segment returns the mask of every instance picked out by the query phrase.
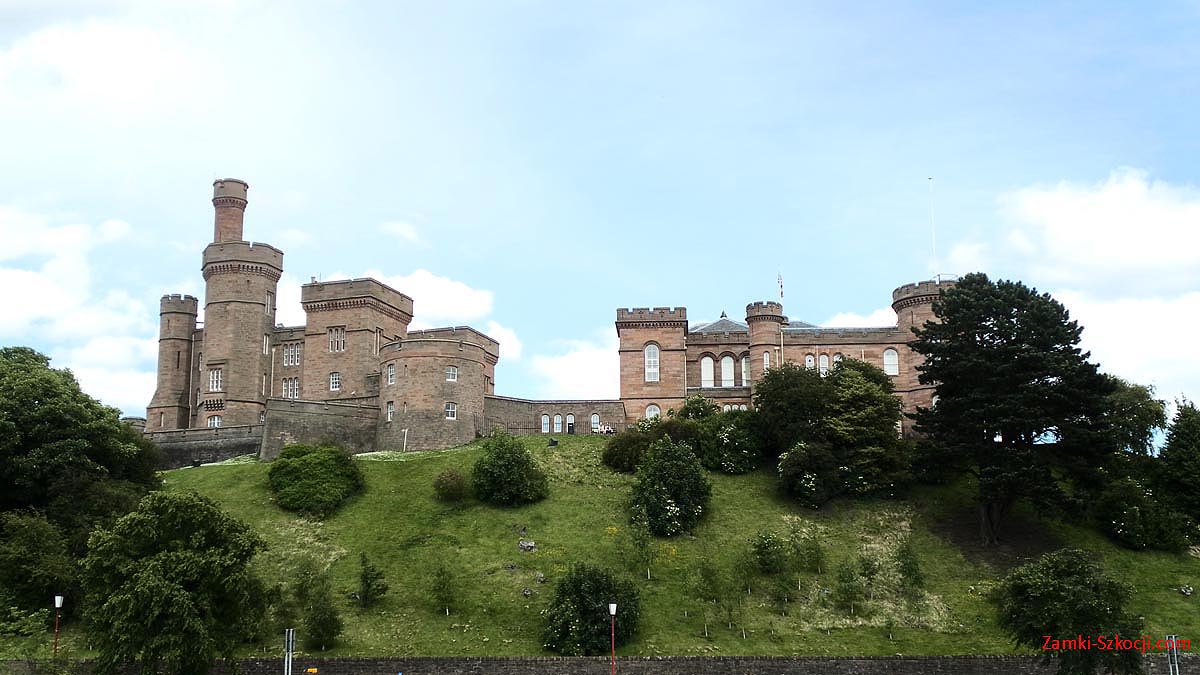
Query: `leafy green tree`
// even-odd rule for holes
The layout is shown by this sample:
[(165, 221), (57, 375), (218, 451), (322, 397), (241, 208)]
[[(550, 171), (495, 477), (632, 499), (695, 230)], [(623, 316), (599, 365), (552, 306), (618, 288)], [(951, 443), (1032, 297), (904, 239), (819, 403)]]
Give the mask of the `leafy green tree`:
[[(1042, 651), (1047, 664), (1055, 653), (1043, 651), (1046, 639), (1065, 639), (1079, 636), (1138, 636), (1142, 633), (1141, 619), (1125, 610), (1132, 589), (1107, 575), (1091, 554), (1080, 550), (1066, 549), (1048, 554), (1011, 572), (996, 589), (994, 598), (998, 605), (999, 623), (1018, 645)], [(1132, 650), (1065, 649), (1057, 651), (1059, 675), (1090, 675), (1104, 668), (1106, 673), (1142, 673), (1142, 655)]]
[(1160, 457), (1162, 472), (1162, 484), (1167, 497), (1183, 512), (1195, 520), (1200, 521), (1200, 412), (1191, 401), (1181, 401), (1173, 418)]
[(708, 638), (708, 622), (713, 615), (720, 612), (724, 603), (740, 600), (740, 592), (729, 577), (718, 565), (712, 555), (703, 555), (694, 570), (692, 582), (693, 588), (697, 596), (704, 604), (703, 618), (704, 624), (704, 635)]
[(443, 563), (439, 563), (434, 571), (430, 586), (431, 594), (437, 605), (442, 608), (448, 617), (452, 608), (456, 605), (458, 596), (456, 579), (450, 569)]
[(852, 614), (859, 610), (864, 599), (864, 585), (856, 567), (851, 561), (847, 560), (838, 566), (836, 574), (836, 582), (833, 593), (835, 606)]
[(677, 411), (669, 411), (667, 415), (681, 419), (696, 420), (702, 420), (721, 413), (720, 407), (702, 395), (697, 394), (687, 398), (683, 406)]
[(288, 445), (268, 469), (268, 484), (278, 503), (282, 508), (321, 517), (331, 515), (350, 497), (362, 491), (365, 481), (361, 468), (351, 455), (341, 448), (329, 446)]
[(925, 587), (925, 575), (921, 567), (919, 558), (912, 543), (911, 537), (906, 537), (897, 548), (894, 554), (894, 559), (900, 576), (902, 592), (910, 597), (918, 594)]
[(319, 567), (310, 559), (304, 559), (298, 574), (298, 581), (296, 587), (296, 598), (300, 607), (302, 627), (301, 637), (306, 648), (322, 651), (335, 646), (343, 629), (343, 621), (334, 600), (331, 581), (327, 572)]
[(370, 562), (364, 551), (360, 556), (359, 583), (357, 593), (357, 599), (360, 607), (365, 608), (373, 606), (390, 589), (385, 580), (383, 571)]
[(846, 448), (870, 446), (889, 446), (897, 439), (896, 428), (901, 418), (901, 406), (890, 377), (874, 365), (855, 359), (845, 359), (837, 364), (830, 375), (833, 382), (833, 397), (829, 405), (828, 418), (823, 422), (826, 429), (824, 436), (835, 446)]
[(5, 599), (22, 608), (44, 607), (48, 599), (56, 595), (72, 592), (78, 587), (77, 568), (71, 557), (67, 541), (59, 529), (43, 516), (33, 512), (0, 512), (0, 589), (5, 589), (9, 597)]
[(797, 443), (787, 452), (780, 455), (778, 465), (778, 476), (783, 490), (801, 504), (810, 508), (817, 508), (842, 493), (844, 487), (843, 476), (839, 464), (839, 459), (828, 444), (823, 442), (801, 442)]
[(522, 445), (521, 441), (501, 430), (495, 430), (483, 443), (483, 454), (473, 467), (473, 484), (476, 496), (483, 501), (502, 506), (512, 506), (540, 501), (549, 494), (549, 486), (546, 474), (537, 464), (531, 453)]
[(818, 442), (827, 440), (826, 420), (830, 401), (834, 398), (833, 379), (822, 377), (816, 369), (807, 369), (792, 363), (785, 363), (780, 366), (768, 369), (755, 387), (754, 402), (766, 446), (763, 450), (774, 458), (791, 448), (798, 442)]
[(545, 647), (560, 654), (574, 656), (608, 654), (610, 646), (610, 624), (609, 603), (617, 603), (615, 640), (617, 645), (627, 644), (637, 632), (640, 616), (640, 598), (633, 584), (615, 577), (606, 570), (583, 563), (576, 563), (559, 582), (546, 613), (546, 622), (543, 639)]
[(813, 574), (822, 574), (826, 567), (826, 555), (819, 539), (814, 533), (804, 533), (794, 530), (789, 536), (789, 543), (793, 560), (797, 569), (801, 571)]
[(212, 501), (194, 493), (158, 493), (145, 496), (136, 510), (119, 518), (110, 528), (99, 528), (93, 533), (83, 565), (87, 605), (86, 614), (93, 626), (91, 635), (98, 653), (96, 666), (99, 673), (119, 673), (122, 664), (140, 661), (145, 672), (204, 675), (216, 656), (232, 659), (237, 645), (253, 632), (262, 619), (262, 586), (250, 567), (251, 559), (265, 544), (245, 525), (220, 510)]
[(751, 540), (751, 548), (759, 571), (765, 574), (774, 574), (784, 571), (787, 565), (787, 551), (783, 540), (776, 534), (772, 532), (761, 532)]
[(656, 536), (671, 536), (692, 530), (706, 513), (711, 495), (711, 485), (695, 455), (688, 447), (663, 439), (655, 443), (639, 471), (633, 488), (632, 505), (635, 518), (644, 518), (650, 531)]
[(1134, 453), (1145, 454), (1150, 452), (1156, 431), (1167, 427), (1165, 401), (1154, 398), (1153, 387), (1134, 384), (1114, 376), (1106, 375), (1112, 390), (1107, 396), (1103, 410), (1106, 425), (1112, 438), (1120, 448)]
[(1047, 509), (1067, 502), (1069, 487), (1085, 480), (1117, 450), (1117, 441), (1106, 424), (1105, 406), (1115, 387), (1078, 348), (1081, 329), (1059, 302), (1018, 282), (989, 280), (985, 274), (967, 275), (932, 304), (940, 320), (916, 329), (912, 348), (927, 359), (918, 369), (920, 383), (936, 385), (939, 404), (916, 412), (918, 428), (950, 451), (959, 468), (976, 476), (981, 533), (984, 543), (996, 544), (1003, 519), (1018, 499), (1026, 498)]
[(757, 421), (757, 414), (753, 411), (729, 410), (710, 415), (701, 422), (701, 436), (699, 440), (698, 454), (705, 468), (727, 474), (736, 475), (747, 473), (757, 468), (761, 461), (762, 451), (758, 438)]
[(601, 461), (607, 466), (618, 472), (631, 474), (636, 472), (650, 446), (655, 439), (652, 434), (635, 428), (631, 428), (614, 435), (608, 439), (602, 452)]

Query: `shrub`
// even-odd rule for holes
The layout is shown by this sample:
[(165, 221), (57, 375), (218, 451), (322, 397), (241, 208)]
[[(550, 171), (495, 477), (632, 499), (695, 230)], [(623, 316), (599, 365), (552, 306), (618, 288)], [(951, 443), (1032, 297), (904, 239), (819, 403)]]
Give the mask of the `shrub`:
[(904, 594), (912, 596), (917, 594), (925, 585), (925, 576), (920, 566), (920, 562), (910, 538), (905, 538), (898, 547), (894, 556), (899, 573)]
[(616, 602), (617, 614), (615, 639), (617, 646), (628, 643), (637, 630), (640, 614), (640, 599), (636, 589), (630, 582), (618, 579), (605, 570), (577, 562), (557, 584), (554, 597), (546, 611), (546, 622), (544, 634), (544, 647), (560, 654), (574, 656), (608, 654), (610, 646), (610, 617), (608, 604)]
[(692, 419), (683, 419), (668, 417), (660, 420), (651, 432), (652, 439), (657, 440), (668, 437), (671, 441), (685, 445), (698, 455), (704, 434), (704, 430), (700, 422)]
[(1096, 516), (1101, 530), (1124, 547), (1135, 550), (1154, 549), (1179, 552), (1188, 548), (1196, 534), (1196, 524), (1190, 518), (1160, 503), (1152, 491), (1133, 478), (1124, 478), (1112, 482), (1097, 499)]
[(825, 552), (818, 538), (813, 534), (794, 537), (791, 542), (797, 567), (803, 571), (815, 574), (821, 574), (826, 566), (826, 557)]
[(654, 443), (638, 474), (633, 490), (632, 504), (636, 517), (644, 517), (650, 531), (657, 536), (669, 536), (692, 530), (705, 513), (711, 496), (711, 486), (698, 459), (686, 446), (672, 443), (664, 439)]
[(839, 494), (841, 484), (837, 462), (828, 445), (821, 443), (807, 443), (801, 442), (795, 444), (789, 451), (779, 456), (778, 473), (784, 491), (803, 505), (812, 508), (818, 508)]
[(538, 466), (532, 455), (519, 440), (501, 430), (496, 430), (483, 441), (483, 456), (476, 462), (473, 472), (473, 484), (476, 495), (479, 499), (496, 505), (509, 506), (537, 502), (546, 497), (549, 492), (547, 476)]
[(433, 484), (436, 497), (439, 501), (456, 503), (461, 501), (465, 498), (467, 489), (465, 479), (461, 473), (454, 469), (447, 469), (439, 474), (434, 480)]
[(786, 565), (786, 550), (783, 540), (773, 532), (762, 532), (752, 540), (751, 545), (759, 571), (765, 574), (773, 574), (784, 571)]
[(433, 574), (430, 585), (430, 595), (440, 609), (448, 616), (451, 610), (458, 602), (457, 584), (453, 574), (444, 563), (439, 563)]
[(300, 570), (296, 591), (296, 597), (302, 611), (303, 639), (306, 648), (324, 651), (330, 647), (335, 646), (343, 628), (343, 622), (334, 602), (331, 583), (327, 573), (319, 569), (310, 561), (304, 561)]
[(754, 428), (753, 414), (747, 411), (726, 411), (705, 419), (703, 426), (703, 434), (700, 441), (700, 454), (702, 463), (707, 469), (733, 475), (748, 473), (757, 467), (761, 458), (761, 450)]
[(845, 561), (838, 567), (834, 592), (834, 604), (840, 609), (854, 613), (857, 607), (861, 604), (864, 597), (864, 586), (857, 572), (854, 564), (849, 561)]
[(601, 461), (607, 466), (618, 472), (631, 474), (636, 472), (651, 444), (652, 438), (648, 433), (635, 429), (629, 429), (613, 436), (608, 440), (602, 453)]
[(720, 407), (702, 395), (697, 394), (687, 398), (683, 406), (677, 411), (670, 413), (676, 418), (688, 420), (700, 420), (717, 415), (720, 411)]
[(318, 447), (301, 445), (292, 445), (284, 448), (279, 458), (272, 463), (268, 473), (268, 483), (280, 507), (321, 517), (327, 516), (335, 511), (350, 497), (363, 489), (364, 479), (361, 470), (352, 457), (340, 448), (329, 446)]
[(361, 608), (367, 608), (373, 605), (390, 589), (384, 578), (384, 574), (380, 569), (369, 561), (365, 552), (360, 554), (360, 562), (359, 585), (357, 593), (357, 600)]

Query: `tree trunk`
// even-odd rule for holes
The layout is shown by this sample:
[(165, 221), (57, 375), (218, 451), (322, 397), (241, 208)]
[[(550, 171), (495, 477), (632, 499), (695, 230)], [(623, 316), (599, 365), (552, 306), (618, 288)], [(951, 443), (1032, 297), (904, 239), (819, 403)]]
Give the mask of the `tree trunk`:
[(1013, 500), (1008, 499), (1001, 501), (991, 501), (980, 503), (978, 509), (980, 524), (980, 533), (983, 546), (999, 545), (999, 531), (1001, 523), (1013, 504)]

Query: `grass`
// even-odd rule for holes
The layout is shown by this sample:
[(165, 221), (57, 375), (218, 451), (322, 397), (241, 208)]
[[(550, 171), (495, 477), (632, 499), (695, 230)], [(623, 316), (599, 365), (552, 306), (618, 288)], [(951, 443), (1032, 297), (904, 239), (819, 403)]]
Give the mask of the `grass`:
[[(268, 583), (288, 578), (298, 557), (309, 555), (327, 564), (340, 597), (355, 589), (360, 551), (383, 570), (392, 589), (377, 606), (363, 612), (341, 600), (345, 627), (342, 641), (329, 655), (541, 655), (541, 612), (552, 596), (554, 583), (573, 561), (587, 561), (618, 569), (634, 579), (642, 595), (642, 623), (638, 639), (617, 652), (628, 655), (777, 655), (1006, 654), (1018, 651), (998, 628), (986, 592), (1009, 568), (1046, 550), (1067, 546), (1085, 547), (1102, 555), (1109, 570), (1136, 588), (1132, 609), (1145, 616), (1149, 634), (1176, 633), (1186, 637), (1200, 633), (1195, 599), (1182, 597), (1177, 587), (1200, 581), (1200, 561), (1193, 557), (1120, 550), (1092, 531), (1018, 511), (1007, 525), (1012, 543), (996, 548), (978, 548), (969, 486), (919, 487), (906, 501), (838, 502), (818, 512), (801, 508), (779, 496), (769, 471), (742, 476), (713, 475), (712, 509), (693, 536), (652, 540), (651, 576), (622, 564), (629, 549), (625, 504), (634, 478), (611, 472), (599, 462), (604, 439), (566, 436), (552, 449), (539, 436), (522, 439), (550, 475), (551, 495), (542, 503), (503, 510), (470, 499), (458, 507), (434, 500), (432, 482), (437, 474), (452, 467), (467, 475), (480, 452), (476, 445), (435, 452), (360, 455), (368, 489), (324, 522), (297, 517), (276, 507), (266, 486), (267, 464), (236, 462), (166, 472), (166, 490), (197, 490), (252, 526), (270, 545), (256, 561)], [(738, 575), (737, 606), (730, 617), (696, 598), (693, 569), (705, 558), (730, 571), (758, 532), (770, 530), (785, 535), (793, 528), (818, 534), (829, 562), (820, 574)], [(917, 601), (899, 599), (894, 566), (885, 563), (873, 601), (854, 615), (834, 610), (824, 589), (835, 589), (835, 566), (865, 551), (886, 560), (904, 536), (911, 536), (927, 579), (927, 593)], [(430, 599), (434, 572), (440, 564), (453, 571), (457, 601), (449, 616)], [(538, 544), (536, 552), (521, 553), (516, 546), (522, 530)], [(277, 639), (247, 650), (247, 655), (278, 653)]]

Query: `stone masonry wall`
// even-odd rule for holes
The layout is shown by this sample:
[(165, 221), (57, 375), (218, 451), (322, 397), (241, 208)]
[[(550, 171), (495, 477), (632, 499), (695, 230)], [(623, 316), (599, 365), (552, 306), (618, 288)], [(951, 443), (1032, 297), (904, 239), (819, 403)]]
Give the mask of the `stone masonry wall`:
[[(669, 408), (679, 408), (683, 403), (688, 382), (685, 370), (687, 350), (686, 342), (687, 320), (686, 308), (659, 308), (617, 309), (616, 327), (620, 342), (619, 355), (620, 399), (626, 403), (626, 421), (632, 423), (645, 416), (646, 408), (652, 404), (658, 406), (663, 415)], [(644, 349), (651, 342), (659, 347), (659, 380), (647, 382), (645, 378)]]
[(146, 434), (159, 448), (161, 454), (159, 468), (165, 470), (189, 466), (196, 462), (209, 463), (249, 454), (258, 454), (263, 436), (263, 425), (244, 425), (227, 427), (190, 429), (155, 432)]
[[(626, 411), (623, 402), (615, 400), (580, 400), (538, 401), (507, 397), (487, 396), (484, 402), (486, 425), (488, 430), (499, 426), (514, 435), (541, 434), (541, 415), (548, 415), (551, 420), (550, 434), (567, 434), (566, 421), (568, 415), (574, 415), (575, 434), (591, 434), (590, 416), (598, 413), (601, 425), (607, 425), (618, 431), (624, 430), (626, 422)], [(564, 423), (560, 432), (553, 431), (553, 417), (559, 414)]]
[(263, 461), (275, 460), (284, 446), (295, 443), (314, 444), (331, 442), (354, 453), (375, 451), (375, 430), (378, 418), (378, 406), (352, 403), (301, 401), (277, 399), (269, 399), (267, 406), (266, 423), (259, 455)]
[[(624, 675), (1049, 675), (1057, 671), (1055, 665), (1043, 666), (1037, 656), (831, 657), (618, 657), (615, 670)], [(304, 674), (313, 668), (319, 675), (603, 675), (611, 671), (608, 657), (523, 657), (501, 658), (426, 657), (331, 658), (293, 658), (292, 671)], [(275, 675), (282, 671), (282, 658), (267, 659), (242, 659), (239, 664), (242, 675)], [(0, 662), (0, 666), (14, 675), (40, 675), (61, 671), (40, 670), (25, 661)], [(1166, 675), (1168, 669), (1165, 655), (1146, 656), (1143, 664), (1147, 675)], [(79, 662), (69, 669), (75, 675), (90, 675), (91, 663)], [(1181, 672), (1192, 673), (1194, 657), (1185, 653), (1181, 658)], [(229, 675), (231, 668), (219, 662), (210, 671), (211, 675)]]

